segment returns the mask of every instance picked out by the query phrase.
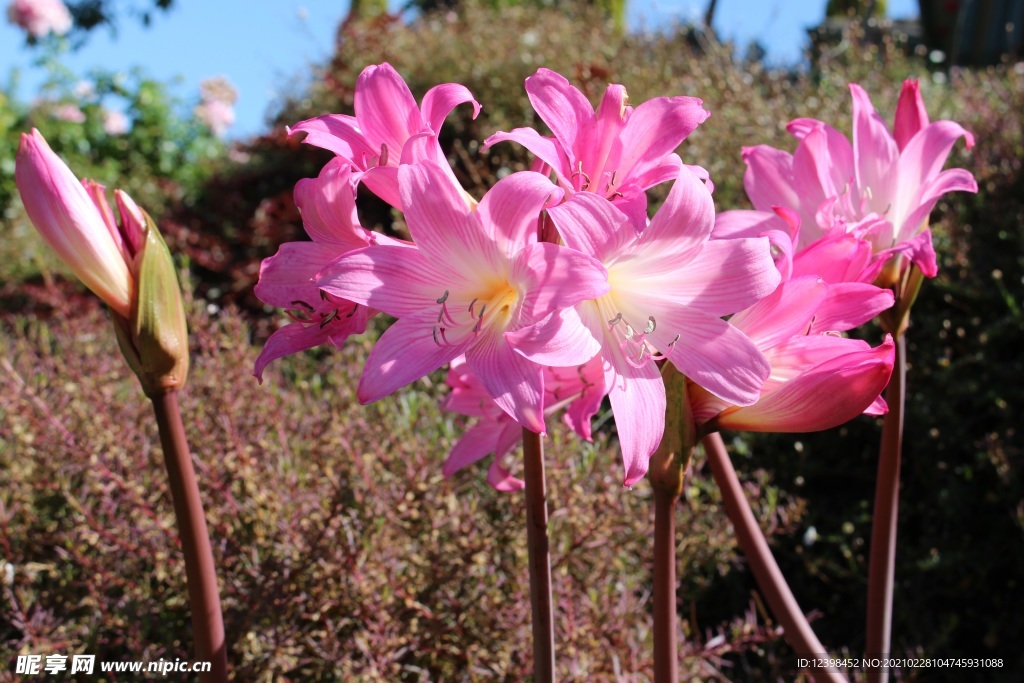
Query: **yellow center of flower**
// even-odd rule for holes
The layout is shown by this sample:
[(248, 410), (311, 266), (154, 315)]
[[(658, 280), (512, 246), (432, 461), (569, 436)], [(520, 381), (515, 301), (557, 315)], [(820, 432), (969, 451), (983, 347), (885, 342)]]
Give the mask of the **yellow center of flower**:
[[(475, 312), (477, 319), (477, 329), (497, 325), (501, 330), (508, 326), (516, 310), (520, 300), (517, 290), (506, 282)], [(475, 315), (472, 304), (470, 310), (471, 315)]]
[(493, 329), (501, 331), (508, 327), (517, 313), (521, 302), (519, 291), (507, 281), (498, 281), (482, 295), (473, 298), (465, 307), (450, 300), (450, 294), (447, 290), (436, 300), (440, 307), (437, 323), (433, 332), (435, 342), (439, 345), (456, 344), (464, 340), (471, 334), (475, 336), (485, 329)]

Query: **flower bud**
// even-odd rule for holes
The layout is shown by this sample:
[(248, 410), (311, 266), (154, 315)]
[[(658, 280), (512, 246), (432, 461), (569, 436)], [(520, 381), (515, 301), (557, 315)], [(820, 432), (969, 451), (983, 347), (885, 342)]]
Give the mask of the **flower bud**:
[(146, 394), (150, 396), (178, 389), (184, 385), (189, 365), (187, 332), (181, 295), (172, 258), (152, 219), (124, 192), (115, 190), (115, 200), (121, 220), (116, 222), (102, 185), (90, 180), (80, 181), (50, 148), (40, 133), (34, 129), (31, 134), (22, 134), (16, 162), (15, 179), (29, 218), (45, 240), (83, 283), (99, 296), (110, 307), (119, 345), (129, 365), (138, 377)]
[(44, 239), (77, 277), (119, 315), (127, 318), (130, 314), (133, 279), (123, 252), (108, 227), (103, 215), (87, 190), (48, 145), (40, 133), (34, 129), (31, 134), (22, 134), (16, 159), (15, 180), (28, 216)]

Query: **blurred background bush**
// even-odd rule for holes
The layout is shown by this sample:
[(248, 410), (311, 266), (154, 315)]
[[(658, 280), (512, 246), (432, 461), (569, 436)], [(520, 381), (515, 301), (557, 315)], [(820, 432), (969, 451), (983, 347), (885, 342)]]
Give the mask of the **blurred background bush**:
[[(500, 176), (530, 164), (522, 149), (504, 143), (481, 155), (482, 140), (494, 131), (539, 124), (522, 89), (523, 80), (541, 65), (561, 72), (595, 101), (609, 82), (626, 84), (632, 102), (674, 93), (700, 96), (713, 115), (679, 149), (685, 161), (709, 168), (719, 210), (746, 207), (740, 146), (762, 144), (794, 149), (784, 124), (797, 116), (820, 118), (850, 133), (849, 81), (865, 86), (882, 115), (890, 119), (903, 78), (919, 76), (931, 119), (955, 119), (974, 133), (978, 144), (969, 154), (957, 147), (950, 163), (974, 171), (981, 191), (948, 196), (933, 216), (941, 274), (924, 287), (913, 318), (893, 633), (895, 654), (1003, 658), (1002, 670), (903, 670), (902, 681), (1016, 681), (1024, 668), (1017, 641), (1024, 627), (1024, 500), (1020, 419), (1024, 403), (1024, 364), (1021, 359), (1024, 295), (1024, 66), (1009, 61), (982, 68), (940, 68), (909, 50), (898, 34), (877, 34), (853, 24), (807, 68), (772, 68), (696, 26), (635, 35), (624, 31), (607, 5), (465, 2), (404, 20), (370, 9), (339, 26), (335, 55), (318, 69), (312, 86), (282, 101), (265, 134), (227, 144), (175, 89), (139, 73), (71, 78), (65, 53), (50, 48), (42, 58), (51, 77), (33, 104), (0, 92), (0, 542), (0, 662), (21, 653), (84, 652), (106, 659), (188, 658), (187, 602), (155, 433), (134, 381), (110, 350), (114, 338), (102, 311), (39, 245), (12, 186), (18, 134), (36, 125), (76, 172), (126, 189), (156, 216), (180, 265), (189, 300), (194, 362), (184, 401), (220, 568), (233, 668), (241, 681), (525, 681), (530, 669), (522, 498), (489, 490), (475, 469), (444, 482), (439, 465), (464, 425), (435, 407), (444, 390), (441, 375), (369, 407), (359, 407), (353, 391), (370, 339), (277, 362), (259, 387), (250, 373), (258, 348), (283, 317), (251, 296), (261, 260), (304, 233), (290, 193), (297, 179), (317, 175), (326, 153), (285, 139), (284, 125), (325, 113), (351, 113), (355, 78), (365, 65), (389, 60), (419, 97), (437, 82), (464, 82), (485, 108), (475, 121), (460, 107), (442, 130), (442, 142), (461, 182), (478, 198)], [(549, 443), (553, 549), (561, 677), (573, 681), (648, 680), (650, 487), (622, 490), (616, 444), (605, 409), (595, 444), (581, 444), (556, 428)], [(752, 503), (803, 608), (815, 611), (818, 636), (835, 652), (862, 652), (866, 569), (879, 423), (862, 418), (841, 429), (817, 435), (726, 435)], [(792, 680), (800, 675), (736, 548), (713, 481), (698, 456), (678, 515), (684, 668), (695, 680)], [(368, 195), (360, 198), (362, 224), (397, 235), (405, 228), (389, 208)]]

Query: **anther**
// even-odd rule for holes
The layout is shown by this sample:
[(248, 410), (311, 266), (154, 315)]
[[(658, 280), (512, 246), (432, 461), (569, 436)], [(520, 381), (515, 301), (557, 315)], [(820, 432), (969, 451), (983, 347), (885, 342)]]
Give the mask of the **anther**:
[(436, 301), (437, 304), (442, 304), (446, 302), (449, 296), (449, 290), (445, 290), (444, 294), (439, 298)]
[(622, 320), (622, 315), (620, 311), (614, 318), (608, 321), (609, 327), (613, 327), (617, 324)]
[(309, 312), (313, 312), (315, 309), (312, 305), (300, 300), (291, 301), (291, 305), (297, 307), (304, 309)]
[(668, 344), (669, 349), (670, 348), (672, 347), (680, 340), (681, 336), (680, 334), (677, 334), (673, 340), (673, 341)]
[(634, 336), (634, 331), (633, 329), (630, 325), (626, 324), (626, 331), (625, 338), (628, 340), (632, 340)]
[(647, 326), (645, 329), (645, 334), (650, 334), (654, 332), (656, 328), (656, 322), (654, 317), (650, 315)]
[(470, 313), (472, 319), (473, 316), (474, 318), (474, 310), (473, 310), (475, 305), (478, 300), (478, 297), (473, 299), (468, 308), (468, 312)]
[(321, 300), (326, 301), (330, 301), (329, 294), (325, 291), (323, 289), (319, 289), (319, 293)]
[(388, 159), (388, 149), (386, 144), (382, 143), (381, 148), (380, 157), (378, 162), (380, 166), (386, 166)]

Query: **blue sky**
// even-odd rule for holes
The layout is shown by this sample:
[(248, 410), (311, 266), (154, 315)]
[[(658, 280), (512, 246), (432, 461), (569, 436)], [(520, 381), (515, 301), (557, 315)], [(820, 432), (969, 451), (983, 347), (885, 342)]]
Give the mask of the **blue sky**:
[[(182, 97), (197, 98), (199, 81), (212, 76), (225, 76), (238, 87), (237, 122), (228, 136), (243, 137), (265, 130), (264, 115), (277, 97), (308, 76), (308, 65), (325, 61), (330, 55), (336, 27), (347, 11), (347, 0), (177, 0), (171, 12), (158, 14), (148, 30), (128, 16), (124, 18), (115, 37), (104, 29), (95, 31), (84, 48), (68, 57), (68, 64), (79, 74), (96, 67), (120, 71), (141, 65), (149, 75), (165, 81), (181, 76), (182, 82), (175, 90)], [(822, 20), (826, 0), (719, 0), (714, 25), (720, 37), (744, 44), (756, 39), (767, 47), (770, 62), (791, 63), (799, 59), (806, 40), (805, 29)], [(21, 71), (20, 99), (31, 99), (42, 75), (32, 66), (33, 52), (25, 48), (21, 30), (6, 23), (6, 11), (0, 13), (0, 84), (6, 83), (12, 66)], [(634, 29), (701, 18), (708, 0), (628, 0), (630, 27)], [(895, 18), (917, 15), (917, 0), (889, 0), (889, 15)], [(405, 0), (390, 0), (395, 9)], [(8, 0), (0, 0), (5, 10)]]

